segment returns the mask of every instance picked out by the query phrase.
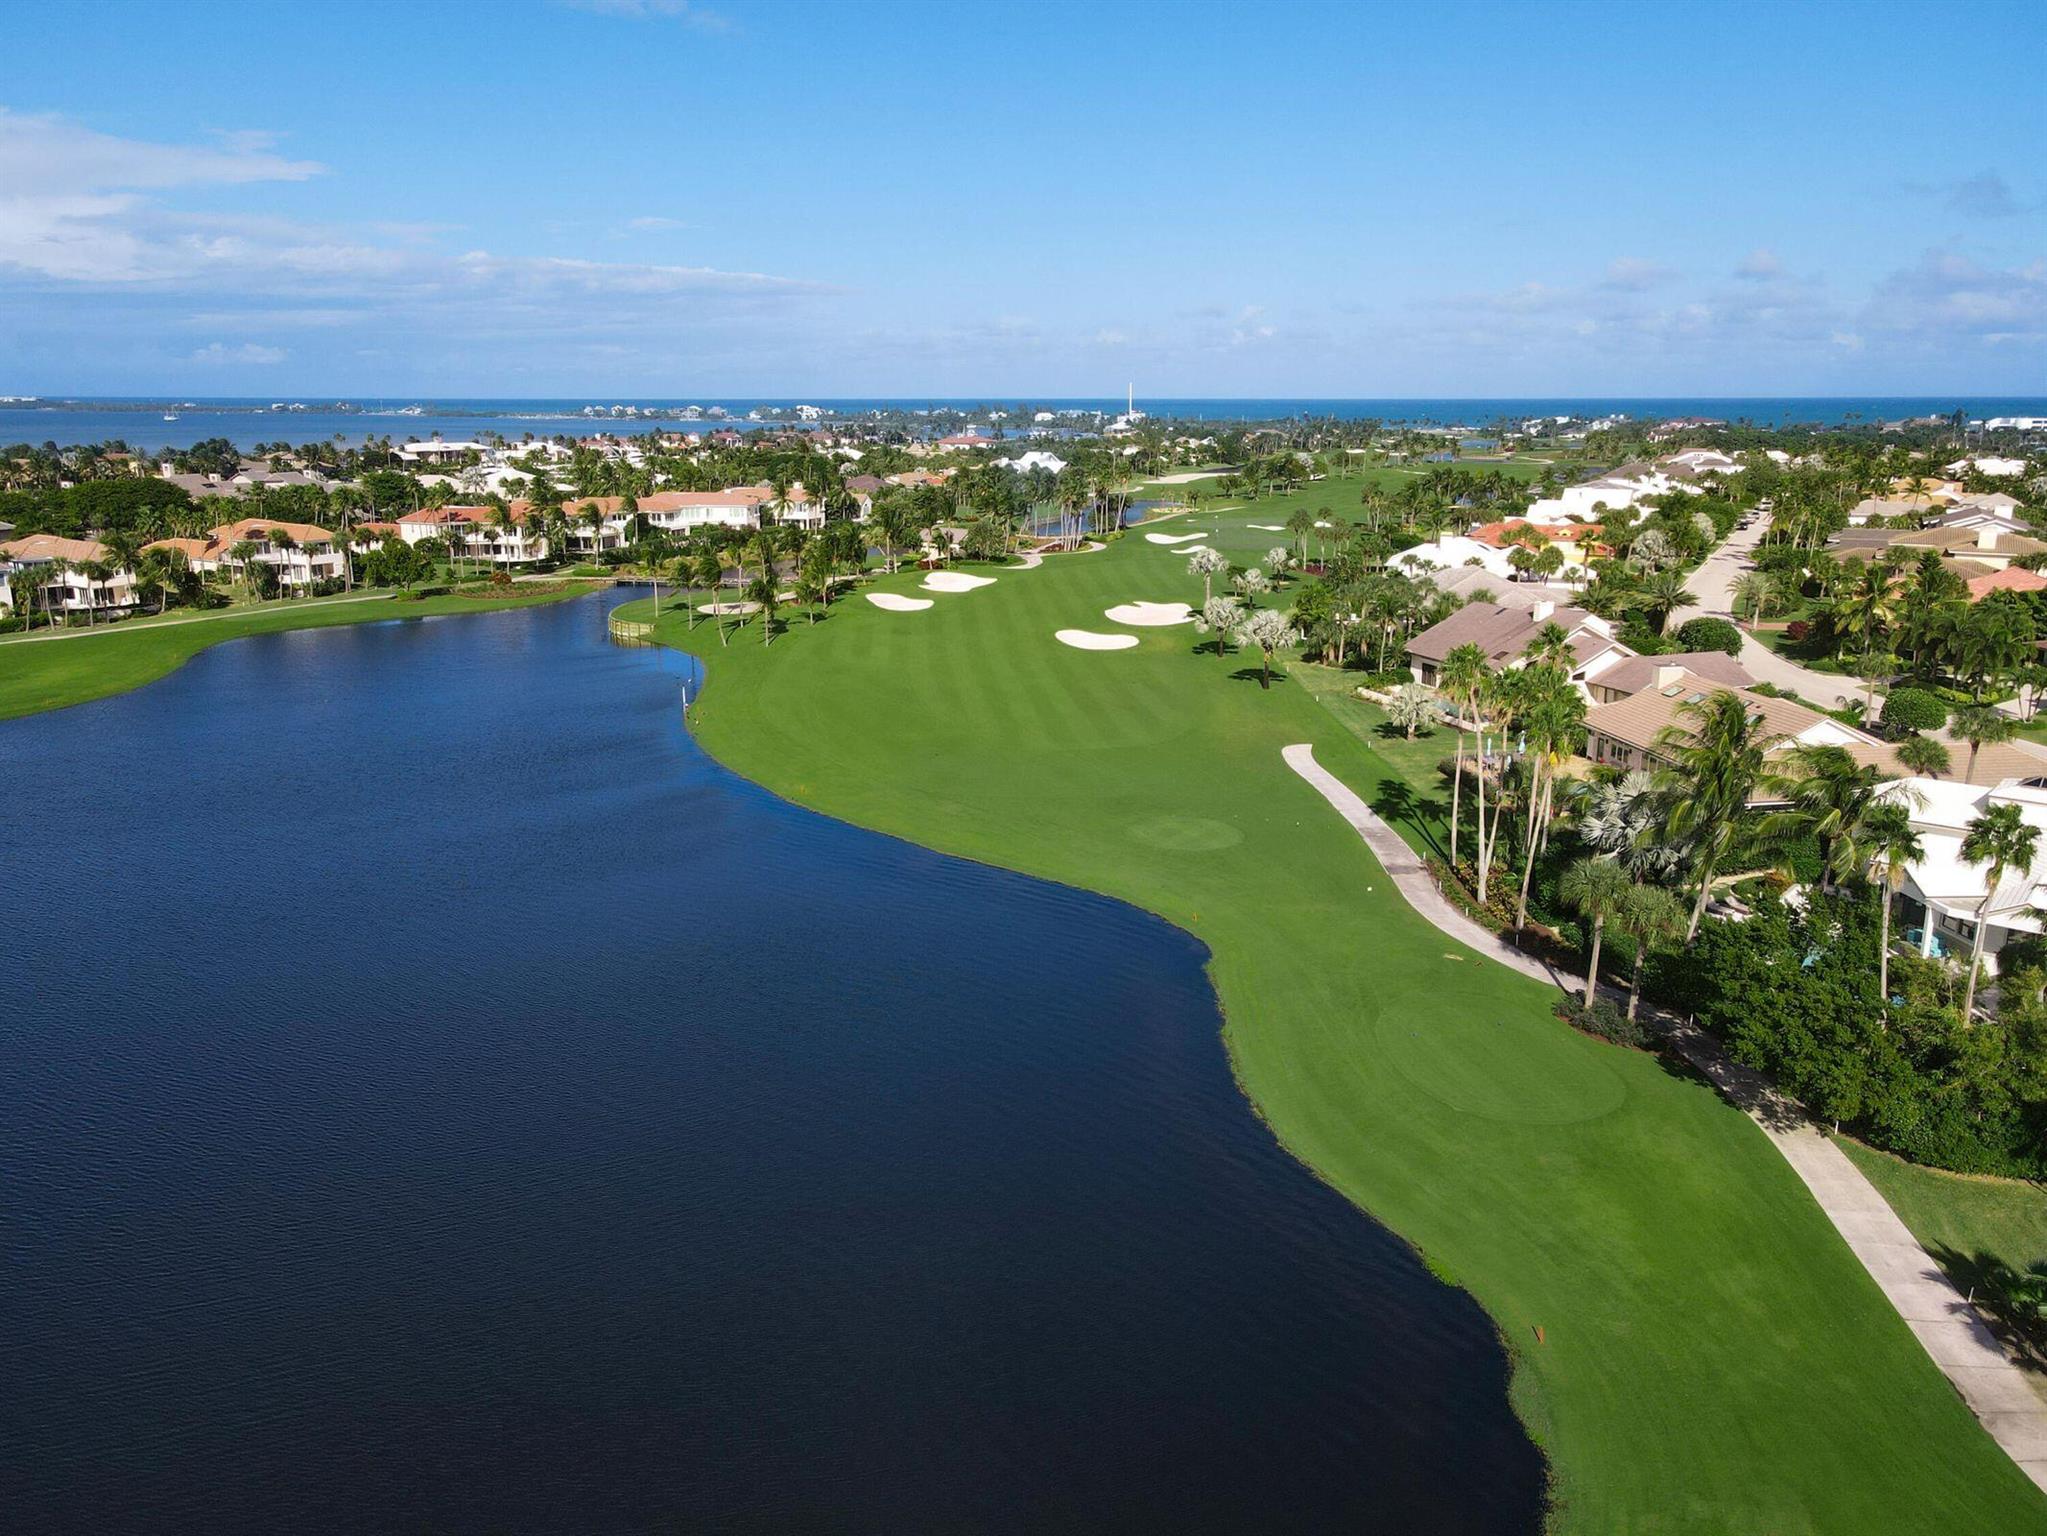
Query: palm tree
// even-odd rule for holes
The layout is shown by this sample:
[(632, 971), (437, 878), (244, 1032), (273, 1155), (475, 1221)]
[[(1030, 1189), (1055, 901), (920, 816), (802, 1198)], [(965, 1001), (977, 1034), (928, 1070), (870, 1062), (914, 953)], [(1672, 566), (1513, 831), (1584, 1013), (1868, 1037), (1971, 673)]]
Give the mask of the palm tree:
[(246, 595), (250, 595), (252, 591), (250, 566), (256, 552), (256, 547), (252, 540), (244, 538), (231, 546), (227, 553), (235, 563)]
[(1412, 741), (1419, 729), (1432, 723), (1437, 716), (1437, 701), (1433, 692), (1421, 684), (1410, 682), (1393, 690), (1387, 712), (1392, 723), (1403, 729), (1407, 740)]
[(1972, 865), (1988, 865), (1985, 894), (1978, 906), (1961, 1017), (1965, 1026), (1971, 1020), (1979, 967), (1988, 927), (1990, 904), (2007, 873), (2014, 868), (2029, 868), (2033, 864), (2040, 830), (2024, 820), (2021, 807), (2013, 802), (1991, 806), (1973, 819), (1965, 830), (1960, 849), (1963, 860)]
[(1643, 967), (1648, 951), (1656, 941), (1674, 938), (1685, 926), (1684, 907), (1668, 889), (1652, 885), (1633, 885), (1610, 919), (1615, 926), (1635, 940), (1637, 948), (1630, 978), (1627, 1019), (1636, 1019)]
[(1528, 803), (1524, 820), (1524, 867), (1517, 903), (1515, 926), (1517, 937), (1524, 931), (1533, 868), (1544, 844), (1556, 772), (1585, 743), (1585, 699), (1562, 666), (1544, 661), (1522, 669), (1522, 732), (1527, 743)]
[[(1446, 656), (1438, 674), (1438, 684), (1452, 701), (1457, 734), (1452, 810), (1449, 835), (1449, 861), (1452, 871), (1456, 868), (1467, 717), (1476, 711), (1478, 697), (1491, 670), (1486, 653), (1476, 644), (1467, 642), (1452, 649)], [(1483, 763), (1480, 768), (1482, 796)]]
[(1845, 748), (1835, 745), (1799, 745), (1785, 755), (1795, 780), (1791, 787), (1791, 809), (1763, 819), (1766, 836), (1798, 829), (1811, 831), (1821, 846), (1823, 886), (1860, 869), (1863, 862), (1859, 838), (1886, 778), (1875, 766), (1858, 763)]
[(1207, 605), (1213, 596), (1212, 585), (1213, 577), (1229, 570), (1229, 559), (1213, 548), (1205, 545), (1190, 552), (1187, 558), (1190, 574), (1199, 576), (1203, 582), (1203, 606)]
[(1951, 768), (1951, 754), (1947, 746), (1933, 737), (1914, 734), (1897, 744), (1894, 753), (1901, 766), (1916, 775), (1937, 778)]
[(1639, 585), (1639, 595), (1654, 618), (1657, 633), (1662, 635), (1672, 610), (1698, 601), (1695, 595), (1685, 588), (1683, 573), (1675, 568), (1654, 571), (1643, 578)]
[(1303, 506), (1296, 510), (1289, 518), (1286, 525), (1287, 530), (1294, 535), (1301, 563), (1306, 564), (1305, 548), (1307, 539), (1315, 534), (1317, 522), (1315, 514)]
[(778, 601), (777, 580), (771, 564), (755, 576), (746, 588), (746, 596), (757, 605), (762, 618), (763, 641), (764, 647), (771, 642), (773, 623)]
[[(706, 547), (697, 554), (691, 563), (691, 580), (693, 584), (705, 588), (710, 595), (714, 608), (718, 605), (718, 593), (723, 580), (724, 562), (714, 549)], [(721, 643), (724, 643), (725, 628), (720, 613), (717, 617)], [(693, 604), (690, 609), (689, 627), (693, 629), (697, 617)]]
[(1980, 746), (1986, 744), (2000, 744), (2012, 740), (2017, 733), (2018, 724), (1993, 706), (1969, 705), (1957, 709), (1951, 717), (1950, 728), (1952, 736), (1969, 743), (1970, 751), (1965, 779), (1973, 783)]
[(1891, 909), (1894, 895), (1900, 890), (1907, 866), (1923, 858), (1925, 851), (1905, 806), (1891, 799), (1872, 807), (1862, 829), (1861, 842), (1871, 883), (1877, 886), (1880, 902), (1879, 993), (1882, 1007), (1889, 1007), (1888, 973)]
[(1736, 581), (1731, 592), (1732, 608), (1737, 616), (1746, 613), (1751, 627), (1758, 623), (1766, 613), (1777, 605), (1778, 591), (1768, 574), (1758, 569), (1746, 572)]
[(1236, 625), (1235, 636), (1239, 643), (1256, 647), (1261, 655), (1261, 688), (1269, 690), (1273, 658), (1280, 648), (1295, 641), (1299, 635), (1284, 614), (1270, 608), (1250, 610)]
[(1217, 658), (1225, 657), (1227, 642), (1242, 617), (1242, 606), (1237, 599), (1225, 593), (1207, 597), (1195, 620), (1197, 632), (1205, 635), (1213, 634)]
[(1581, 858), (1566, 869), (1559, 881), (1558, 899), (1592, 924), (1592, 935), (1583, 1003), (1588, 1009), (1594, 1001), (1605, 925), (1628, 898), (1632, 883), (1618, 864), (1608, 858)]
[(1737, 843), (1738, 832), (1751, 800), (1761, 791), (1781, 788), (1782, 778), (1771, 769), (1769, 757), (1783, 738), (1768, 728), (1761, 714), (1751, 716), (1746, 698), (1722, 689), (1704, 700), (1688, 701), (1680, 708), (1687, 723), (1674, 723), (1659, 736), (1658, 745), (1671, 764), (1659, 777), (1667, 807), (1663, 829), (1667, 839), (1689, 847), (1698, 892), (1686, 933), (1687, 944), (1695, 937), (1720, 864)]

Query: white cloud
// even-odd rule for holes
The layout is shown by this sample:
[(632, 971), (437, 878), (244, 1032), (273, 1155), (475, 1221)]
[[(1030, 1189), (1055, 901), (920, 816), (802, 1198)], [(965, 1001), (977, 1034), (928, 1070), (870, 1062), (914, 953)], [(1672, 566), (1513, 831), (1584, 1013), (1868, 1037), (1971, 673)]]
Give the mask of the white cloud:
[(252, 343), (231, 346), (217, 341), (190, 353), (189, 362), (205, 365), (271, 365), (283, 362), (289, 354), (283, 349)]
[(671, 217), (661, 216), (642, 216), (626, 220), (625, 229), (634, 232), (655, 232), (679, 229), (685, 227), (683, 221)]

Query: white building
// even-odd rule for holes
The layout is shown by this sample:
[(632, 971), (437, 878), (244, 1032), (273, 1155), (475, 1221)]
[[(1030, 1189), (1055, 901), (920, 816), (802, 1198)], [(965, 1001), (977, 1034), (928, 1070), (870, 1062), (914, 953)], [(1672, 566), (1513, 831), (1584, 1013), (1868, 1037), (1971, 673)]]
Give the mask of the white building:
[(38, 534), (0, 543), (0, 566), (6, 577), (0, 584), (0, 603), (11, 612), (16, 602), (44, 609), (67, 620), (76, 616), (120, 615), (139, 604), (132, 571), (121, 567), (96, 576), (90, 568), (105, 567), (110, 551), (97, 541)]
[(1445, 535), (1437, 540), (1415, 546), (1392, 555), (1386, 562), (1389, 568), (1410, 576), (1421, 576), (1430, 568), (1449, 570), (1467, 566), (1480, 566), (1487, 574), (1505, 581), (1514, 576), (1507, 549), (1462, 535)]
[(1027, 473), (1035, 469), (1044, 469), (1056, 475), (1067, 467), (1066, 462), (1050, 452), (1039, 450), (1031, 450), (1005, 462), (1018, 474)]
[[(1905, 936), (1924, 955), (1950, 955), (1966, 962), (1978, 921), (1988, 922), (1984, 951), (1987, 971), (1995, 972), (1998, 952), (2013, 933), (2038, 934), (2044, 930), (2038, 910), (2047, 906), (2047, 762), (2040, 777), (2008, 779), (1990, 788), (1946, 779), (1902, 779), (1889, 791), (1904, 800), (1924, 854), (1907, 868), (1903, 885)], [(1960, 853), (1969, 824), (1985, 810), (1998, 805), (2017, 805), (2025, 821), (2042, 831), (2041, 851), (2030, 868), (2008, 872), (1995, 890), (1988, 889), (1988, 866), (1969, 864)]]
[(2005, 457), (1980, 457), (1971, 459), (1962, 459), (1943, 467), (1948, 475), (1961, 475), (1972, 471), (1978, 474), (1995, 478), (2017, 477), (2025, 473), (2027, 465), (2025, 460)]

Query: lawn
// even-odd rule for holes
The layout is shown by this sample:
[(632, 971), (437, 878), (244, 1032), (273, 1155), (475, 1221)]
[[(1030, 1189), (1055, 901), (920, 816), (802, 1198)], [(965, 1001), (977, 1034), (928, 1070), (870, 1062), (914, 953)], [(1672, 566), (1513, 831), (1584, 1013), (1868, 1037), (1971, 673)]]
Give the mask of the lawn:
[(2047, 1189), (2025, 1181), (1959, 1175), (1915, 1165), (1843, 1137), (1837, 1143), (1876, 1186), (1918, 1240), (1965, 1291), (1976, 1284), (1988, 1266), (1999, 1263), (2020, 1274), (2047, 1263)]
[(208, 646), (249, 635), (335, 625), (483, 611), (546, 602), (589, 588), (577, 582), (566, 592), (526, 591), (514, 586), (502, 595), (475, 597), (449, 595), (410, 601), (395, 600), (387, 593), (340, 601), (277, 602), (210, 615), (169, 615), (164, 620), (142, 619), (42, 638), (46, 631), (0, 642), (0, 720), (80, 703), (128, 691), (166, 675)]
[[(1054, 642), (1057, 628), (1113, 629), (1101, 610), (1129, 599), (1200, 599), (1181, 557), (1131, 534), (1100, 553), (1061, 555), (918, 613), (887, 613), (851, 594), (815, 629), (798, 620), (765, 649), (753, 624), (722, 649), (711, 628), (665, 614), (658, 636), (709, 659), (709, 684), (690, 713), (705, 746), (739, 771), (815, 809), (944, 850), (1111, 894), (1163, 915), (1207, 943), (1235, 1070), (1250, 1100), (1287, 1147), (1475, 1295), (1496, 1321), (1516, 1363), (1514, 1404), (1552, 1462), (1559, 1529), (1572, 1532), (2047, 1532), (2047, 1502), (1988, 1439), (1757, 1127), (1683, 1072), (1575, 1033), (1552, 1018), (1553, 993), (1448, 941), (1406, 907), (1350, 830), (1280, 760), (1284, 744), (1312, 741), (1322, 763), (1373, 801), (1413, 791), (1412, 764), (1317, 701), (1294, 666), (1266, 692), (1242, 656), (1216, 657), (1187, 629), (1146, 630), (1134, 650), (1084, 653)], [(1242, 513), (1187, 519), (1235, 556), (1271, 538), (1243, 525), (1285, 521), (1268, 500)], [(909, 591), (907, 572), (880, 585)]]

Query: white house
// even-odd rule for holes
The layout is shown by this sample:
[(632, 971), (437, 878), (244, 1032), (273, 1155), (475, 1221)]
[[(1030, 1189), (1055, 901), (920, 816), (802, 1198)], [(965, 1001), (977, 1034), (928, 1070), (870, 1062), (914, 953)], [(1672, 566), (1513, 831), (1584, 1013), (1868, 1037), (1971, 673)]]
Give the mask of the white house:
[(1422, 576), (1429, 567), (1452, 569), (1472, 565), (1482, 567), (1489, 575), (1508, 581), (1514, 574), (1507, 548), (1495, 546), (1464, 535), (1445, 535), (1437, 540), (1415, 546), (1392, 555), (1386, 562), (1389, 568), (1410, 576)]
[(1039, 450), (1030, 450), (1006, 462), (1016, 473), (1023, 474), (1036, 469), (1043, 469), (1056, 474), (1066, 469), (1066, 462), (1050, 452)]
[[(1907, 867), (1903, 884), (1905, 935), (1924, 955), (1968, 956), (1978, 920), (1988, 924), (1985, 940), (1986, 969), (1995, 973), (1998, 952), (2013, 933), (2039, 934), (2044, 929), (2037, 909), (2047, 906), (2047, 762), (2040, 777), (2013, 778), (1988, 787), (1945, 779), (1905, 778), (1886, 790), (1903, 801), (1922, 845), (1923, 857)], [(1988, 889), (1988, 866), (1969, 864), (1960, 853), (1969, 824), (1984, 811), (1997, 805), (2017, 805), (2025, 822), (2041, 830), (2040, 853), (2030, 868), (2008, 872), (1995, 890)]]
[(649, 525), (670, 532), (682, 532), (712, 526), (751, 530), (762, 525), (762, 508), (772, 499), (772, 491), (756, 485), (713, 491), (664, 491), (639, 499), (639, 512)]
[(477, 441), (448, 441), (433, 439), (406, 443), (395, 450), (397, 457), (409, 463), (454, 463), (469, 454), (484, 459), (494, 452), (490, 445)]
[(4, 601), (10, 612), (15, 601), (45, 607), (54, 615), (118, 615), (138, 606), (133, 572), (125, 568), (108, 570), (104, 575), (92, 574), (88, 567), (105, 567), (110, 551), (97, 541), (38, 534), (0, 543), (0, 562), (6, 569)]
[(1962, 459), (1943, 467), (1948, 475), (1960, 475), (1972, 471), (1978, 474), (1995, 478), (2017, 477), (2025, 473), (2027, 466), (2025, 459), (2002, 457), (1980, 457), (1971, 459)]

